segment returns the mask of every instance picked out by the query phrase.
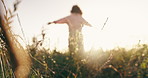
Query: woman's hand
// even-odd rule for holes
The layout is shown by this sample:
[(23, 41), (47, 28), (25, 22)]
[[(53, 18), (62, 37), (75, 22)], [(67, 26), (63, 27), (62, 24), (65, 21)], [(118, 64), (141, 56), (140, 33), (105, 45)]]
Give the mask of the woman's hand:
[(47, 24), (49, 25), (53, 23), (54, 22), (48, 22)]

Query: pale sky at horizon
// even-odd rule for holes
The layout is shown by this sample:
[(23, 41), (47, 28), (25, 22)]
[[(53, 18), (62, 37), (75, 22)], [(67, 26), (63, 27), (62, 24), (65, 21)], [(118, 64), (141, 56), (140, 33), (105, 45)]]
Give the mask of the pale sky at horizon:
[[(62, 46), (69, 44), (64, 40), (67, 40), (68, 35), (67, 32), (67, 27), (68, 26), (59, 24), (60, 25), (46, 25), (47, 22), (56, 20), (66, 16), (70, 14), (71, 7), (76, 4), (79, 5), (83, 12), (83, 16), (87, 21), (93, 25), (93, 28), (85, 27), (84, 28), (84, 40), (86, 45), (89, 45), (89, 48), (93, 46), (107, 48), (109, 48), (117, 46), (123, 46), (130, 45), (138, 43), (138, 40), (141, 40), (142, 43), (148, 43), (148, 33), (147, 29), (148, 23), (148, 8), (147, 10), (148, 4), (147, 6), (148, 2), (147, 0), (22, 0), (18, 8), (18, 14), (19, 14), (22, 25), (25, 32), (26, 37), (30, 40), (33, 36), (37, 36), (41, 34), (41, 30), (42, 26), (44, 26), (46, 30), (46, 36), (49, 40), (50, 37), (50, 45), (54, 47), (58, 46), (59, 49), (61, 45)], [(103, 31), (101, 31), (101, 27), (102, 27), (107, 17), (109, 17), (109, 19)]]

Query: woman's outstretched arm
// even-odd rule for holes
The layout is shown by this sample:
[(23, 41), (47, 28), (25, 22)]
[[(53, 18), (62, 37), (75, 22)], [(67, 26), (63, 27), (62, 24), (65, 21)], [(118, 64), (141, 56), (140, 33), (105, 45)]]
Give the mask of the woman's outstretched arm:
[(89, 23), (83, 18), (82, 17), (83, 23), (84, 25), (92, 27), (93, 26)]
[(52, 22), (48, 22), (48, 26), (50, 24), (54, 24), (52, 23), (56, 24), (60, 24), (67, 23), (67, 18), (66, 17)]

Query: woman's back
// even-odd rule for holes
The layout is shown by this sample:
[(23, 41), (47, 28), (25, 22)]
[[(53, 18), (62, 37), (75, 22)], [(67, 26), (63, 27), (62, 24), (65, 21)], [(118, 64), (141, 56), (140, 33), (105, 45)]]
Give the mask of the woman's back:
[(71, 15), (66, 17), (67, 23), (69, 27), (69, 31), (74, 31), (79, 30), (80, 32), (82, 28), (86, 21), (84, 20), (82, 16), (78, 14), (72, 13)]

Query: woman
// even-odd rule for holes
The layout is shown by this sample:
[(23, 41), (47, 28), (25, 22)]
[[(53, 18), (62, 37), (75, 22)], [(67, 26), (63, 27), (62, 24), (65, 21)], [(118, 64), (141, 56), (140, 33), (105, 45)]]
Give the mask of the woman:
[(74, 5), (72, 8), (71, 13), (70, 15), (56, 21), (50, 22), (48, 24), (54, 23), (57, 24), (62, 24), (66, 23), (69, 27), (69, 51), (71, 55), (72, 53), (72, 55), (77, 52), (80, 53), (82, 53), (84, 51), (83, 42), (82, 32), (82, 28), (84, 25), (91, 26), (82, 16), (82, 12), (80, 8), (78, 7), (80, 6)]

